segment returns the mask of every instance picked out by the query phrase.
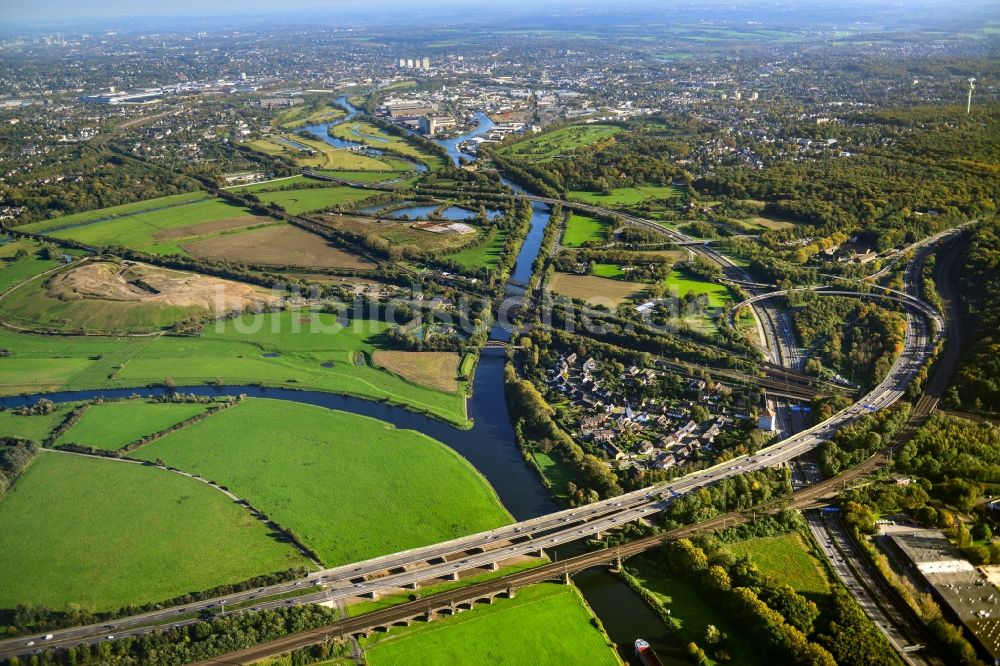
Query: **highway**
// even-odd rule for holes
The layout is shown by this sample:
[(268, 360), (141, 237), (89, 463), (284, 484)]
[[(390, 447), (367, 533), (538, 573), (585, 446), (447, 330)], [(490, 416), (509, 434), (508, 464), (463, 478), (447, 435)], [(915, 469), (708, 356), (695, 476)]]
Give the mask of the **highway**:
[[(812, 450), (840, 429), (868, 412), (888, 407), (902, 396), (910, 380), (927, 358), (934, 343), (922, 319), (911, 314), (908, 318), (905, 347), (883, 382), (850, 408), (817, 425), (751, 455), (743, 456), (663, 485), (639, 490), (580, 508), (566, 510), (451, 541), (315, 572), (303, 579), (117, 620), (111, 623), (53, 631), (53, 638), (44, 644), (49, 648), (103, 640), (108, 636), (140, 635), (152, 631), (151, 623), (163, 623), (195, 613), (289, 592), (304, 586), (323, 585), (323, 591), (251, 607), (259, 610), (277, 605), (340, 600), (368, 596), (411, 586), (426, 580), (457, 577), (460, 573), (476, 569), (492, 569), (514, 558), (540, 553), (545, 548), (587, 538), (652, 514), (666, 506), (674, 496), (685, 494), (751, 470), (779, 465)], [(40, 636), (0, 641), (0, 658), (24, 652), (29, 639), (41, 644)]]
[[(169, 625), (196, 621), (189, 617), (204, 610), (214, 610), (319, 585), (324, 589), (285, 600), (263, 601), (249, 608), (257, 610), (285, 605), (369, 597), (436, 579), (456, 578), (463, 572), (494, 569), (513, 559), (533, 554), (541, 555), (543, 549), (591, 537), (662, 510), (673, 498), (752, 470), (780, 465), (814, 449), (837, 431), (871, 411), (884, 409), (901, 398), (913, 377), (925, 363), (938, 340), (923, 317), (908, 313), (904, 348), (883, 381), (854, 405), (817, 425), (782, 440), (762, 450), (658, 486), (642, 489), (583, 507), (564, 510), (516, 524), (441, 543), (318, 571), (297, 580), (98, 624), (52, 631), (53, 638), (46, 641), (35, 635), (0, 641), (0, 659), (31, 651), (25, 643), (35, 640), (36, 646), (61, 647), (107, 640), (109, 636), (141, 635)], [(793, 343), (782, 334), (770, 342), (781, 358), (792, 357)], [(710, 248), (699, 248), (718, 263), (742, 274), (742, 270)], [(912, 262), (907, 271), (906, 290), (911, 293), (918, 288), (918, 272)], [(903, 301), (921, 315), (927, 315), (919, 305), (927, 306), (908, 293)]]
[(866, 614), (886, 637), (903, 660), (912, 666), (942, 666), (945, 662), (931, 654), (925, 649), (928, 639), (923, 628), (904, 611), (895, 606), (893, 594), (879, 574), (868, 565), (866, 556), (859, 552), (840, 520), (815, 510), (805, 512), (808, 526), (816, 541), (844, 585), (861, 606)]

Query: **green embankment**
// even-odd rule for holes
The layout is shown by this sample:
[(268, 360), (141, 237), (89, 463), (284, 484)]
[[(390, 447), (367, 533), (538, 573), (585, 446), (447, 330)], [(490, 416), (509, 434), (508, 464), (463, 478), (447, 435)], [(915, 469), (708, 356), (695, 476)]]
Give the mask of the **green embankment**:
[(394, 628), (364, 641), (366, 661), (372, 666), (407, 664), (411, 666), (455, 666), (472, 664), (558, 666), (573, 664), (620, 666), (621, 662), (604, 633), (594, 627), (592, 614), (575, 587), (553, 584), (543, 584), (518, 590), (515, 599), (499, 599), (492, 605), (478, 606), (473, 610), (430, 623), (413, 625), (407, 628)]
[(397, 430), (382, 421), (308, 405), (252, 398), (139, 449), (133, 455), (149, 460), (161, 458), (169, 465), (213, 479), (249, 501), (318, 552), (326, 565), (342, 564), (454, 538), (509, 523), (511, 519), (488, 484), (469, 463), (445, 446), (414, 431)]

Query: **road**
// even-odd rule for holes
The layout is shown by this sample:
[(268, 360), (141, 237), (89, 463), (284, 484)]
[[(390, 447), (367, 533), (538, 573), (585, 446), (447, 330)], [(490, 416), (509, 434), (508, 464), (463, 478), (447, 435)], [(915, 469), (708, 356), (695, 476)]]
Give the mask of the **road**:
[[(381, 591), (411, 586), (430, 579), (456, 577), (465, 570), (492, 569), (515, 558), (537, 553), (542, 549), (591, 537), (662, 510), (673, 498), (752, 470), (780, 465), (811, 451), (838, 431), (869, 412), (884, 409), (902, 397), (910, 381), (928, 358), (937, 341), (922, 318), (908, 313), (904, 348), (882, 383), (849, 408), (815, 426), (784, 439), (752, 455), (746, 455), (665, 484), (636, 491), (580, 508), (569, 509), (501, 528), (429, 546), (311, 573), (306, 578), (117, 620), (110, 623), (52, 631), (53, 639), (44, 642), (44, 647), (62, 647), (105, 640), (109, 636), (142, 635), (156, 629), (148, 624), (169, 624), (176, 618), (294, 591), (305, 586), (322, 585), (324, 590), (286, 600), (261, 603), (251, 609), (379, 595)], [(30, 636), (0, 641), (0, 659), (24, 652), (29, 639), (42, 646), (41, 637)], [(919, 269), (907, 270), (906, 289), (910, 295), (918, 288)], [(719, 261), (741, 271), (721, 255)]]
[[(910, 380), (927, 358), (934, 343), (921, 318), (908, 314), (905, 347), (883, 382), (850, 408), (809, 429), (785, 439), (757, 453), (741, 457), (663, 485), (640, 490), (583, 507), (566, 510), (451, 541), (315, 572), (303, 579), (118, 620), (108, 625), (94, 625), (55, 631), (46, 646), (56, 647), (103, 640), (108, 635), (140, 635), (151, 632), (150, 623), (168, 623), (177, 617), (292, 591), (304, 586), (323, 585), (325, 590), (276, 603), (285, 604), (343, 600), (413, 585), (429, 579), (455, 577), (463, 571), (494, 568), (514, 558), (537, 553), (541, 549), (588, 538), (661, 510), (674, 498), (754, 469), (777, 466), (812, 450), (836, 432), (869, 412), (890, 406), (902, 396)], [(0, 658), (24, 652), (26, 640), (42, 641), (36, 636), (0, 641)], [(275, 602), (253, 608), (273, 607)]]
[(805, 514), (809, 528), (822, 551), (845, 586), (904, 661), (912, 666), (942, 666), (945, 662), (928, 651), (925, 647), (929, 642), (924, 630), (907, 612), (897, 607), (894, 602), (895, 597), (878, 572), (873, 570), (865, 555), (861, 554), (840, 520), (813, 509)]

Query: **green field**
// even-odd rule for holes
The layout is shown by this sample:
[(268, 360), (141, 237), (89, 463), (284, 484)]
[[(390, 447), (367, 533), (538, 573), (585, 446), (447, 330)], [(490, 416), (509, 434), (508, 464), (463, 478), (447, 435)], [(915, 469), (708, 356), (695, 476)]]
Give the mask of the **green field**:
[(709, 282), (692, 275), (682, 269), (674, 268), (665, 282), (669, 291), (676, 289), (677, 296), (681, 297), (690, 292), (697, 294), (707, 294), (709, 298), (708, 307), (721, 309), (724, 305), (732, 300), (731, 293), (725, 285), (713, 282)]
[(376, 400), (387, 400), (466, 427), (465, 382), (454, 392), (443, 392), (418, 385), (366, 363), (378, 349), (392, 349), (384, 343), (388, 323), (359, 319), (346, 328), (337, 328), (335, 315), (285, 312), (246, 317), (211, 326), (202, 337), (153, 337), (133, 338), (40, 336), (0, 330), (0, 347), (11, 350), (11, 357), (0, 357), (0, 395), (66, 389), (159, 385), (168, 377), (180, 385), (195, 385), (217, 380), (233, 385), (250, 384), (280, 385), (355, 395)]
[(607, 263), (596, 263), (593, 268), (592, 274), (596, 276), (617, 279), (625, 279), (628, 275), (622, 268), (620, 265)]
[(347, 186), (272, 191), (268, 192), (259, 191), (254, 194), (265, 204), (278, 203), (288, 214), (297, 215), (329, 209), (342, 204), (361, 202), (379, 194), (370, 190), (352, 188)]
[(81, 419), (56, 441), (56, 445), (71, 443), (84, 445), (106, 450), (116, 450), (144, 436), (156, 433), (205, 411), (210, 405), (189, 403), (149, 403), (129, 401), (100, 404), (89, 407)]
[(322, 104), (314, 106), (305, 104), (285, 110), (272, 118), (271, 125), (285, 129), (293, 129), (309, 125), (332, 122), (347, 115), (344, 110), (329, 104)]
[(444, 158), (426, 153), (401, 137), (389, 134), (371, 124), (363, 122), (351, 122), (342, 124), (329, 128), (331, 136), (347, 140), (366, 144), (377, 149), (384, 149), (415, 160), (424, 164), (432, 171), (437, 171), (445, 165)]
[(563, 234), (562, 245), (569, 247), (580, 247), (587, 243), (603, 244), (606, 240), (606, 233), (609, 226), (607, 222), (588, 216), (573, 213), (567, 223)]
[(757, 565), (759, 569), (781, 583), (789, 585), (797, 591), (812, 598), (828, 594), (830, 590), (826, 574), (814, 556), (810, 554), (801, 536), (795, 532), (779, 536), (755, 538), (728, 544), (727, 548), (736, 556), (747, 556)]
[(607, 194), (597, 192), (569, 191), (569, 198), (584, 203), (595, 206), (615, 206), (622, 205), (626, 206), (639, 204), (651, 200), (673, 199), (679, 197), (679, 191), (673, 186), (643, 186), (639, 187), (615, 188)]
[(225, 188), (228, 191), (239, 193), (253, 193), (265, 191), (272, 191), (295, 185), (321, 182), (316, 179), (311, 178), (304, 175), (297, 175), (295, 176), (287, 177), (263, 181), (251, 184)]
[(508, 229), (491, 229), (483, 242), (475, 246), (450, 255), (446, 255), (442, 258), (455, 261), (469, 268), (482, 268), (495, 269), (498, 265), (509, 233)]
[(373, 666), (406, 664), (412, 666), (518, 665), (555, 666), (574, 664), (620, 666), (621, 662), (605, 635), (591, 624), (593, 616), (575, 587), (552, 584), (542, 584), (518, 590), (515, 599), (498, 599), (494, 604), (478, 606), (473, 610), (433, 622), (392, 629), (387, 634), (377, 634), (364, 641), (366, 662)]
[[(11, 242), (0, 245), (0, 294), (28, 279), (59, 266), (60, 261), (45, 259), (40, 256), (40, 245), (32, 240), (16, 240)], [(15, 259), (15, 255), (23, 249), (29, 255), (21, 259)]]
[(672, 619), (680, 626), (676, 638), (678, 645), (682, 647), (693, 641), (704, 647), (705, 631), (708, 625), (713, 625), (728, 636), (727, 644), (732, 654), (739, 658), (735, 663), (750, 666), (762, 666), (766, 663), (760, 656), (755, 644), (755, 638), (741, 626), (729, 620), (727, 616), (707, 600), (696, 582), (683, 578), (674, 577), (664, 573), (662, 564), (649, 557), (640, 557), (629, 560), (629, 569), (642, 585), (670, 609)]
[(378, 171), (390, 171), (398, 168), (396, 161), (391, 159), (370, 157), (344, 148), (337, 148), (320, 139), (308, 138), (292, 133), (281, 136), (274, 136), (247, 142), (247, 147), (270, 156), (287, 158), (301, 168), (332, 169), (355, 169)]
[(62, 403), (57, 405), (53, 413), (41, 415), (19, 415), (11, 411), (0, 411), (0, 436), (32, 440), (42, 442), (48, 435), (66, 416), (75, 404), (71, 403)]
[(71, 390), (106, 386), (117, 369), (154, 341), (154, 337), (126, 338), (47, 336), (16, 333), (0, 328), (0, 347), (12, 351), (10, 356), (0, 358), (0, 395), (49, 391), (61, 389)]
[(619, 127), (610, 125), (590, 124), (568, 126), (505, 147), (500, 150), (500, 154), (509, 157), (516, 157), (532, 161), (545, 162), (565, 154), (580, 147), (591, 144), (612, 137), (623, 129)]
[(157, 468), (45, 451), (25, 471), (15, 486), (0, 503), (0, 607), (11, 608), (20, 603), (62, 608), (74, 603), (95, 610), (116, 609), (124, 605), (162, 600), (188, 592), (241, 581), (253, 576), (309, 564), (289, 545), (275, 540), (266, 526), (247, 511), (204, 483)]
[(414, 431), (398, 430), (381, 421), (318, 407), (282, 401), (250, 399), (139, 449), (135, 455), (150, 460), (161, 457), (167, 464), (213, 479), (298, 534), (302, 540), (316, 550), (327, 565), (342, 564), (462, 536), (509, 523), (511, 519), (490, 486), (469, 463), (445, 446)]
[(59, 217), (22, 226), (18, 230), (34, 233), (43, 233), (50, 230), (67, 226), (88, 223), (101, 220), (181, 205), (197, 201), (210, 199), (211, 195), (205, 192), (199, 191), (152, 199)]
[[(243, 217), (247, 224), (274, 224), (275, 220), (268, 217), (255, 217), (248, 209), (230, 204), (220, 199), (203, 199), (153, 210), (158, 200), (146, 201), (146, 211), (120, 215), (103, 221), (93, 221), (71, 228), (54, 231), (48, 234), (56, 238), (69, 239), (90, 245), (103, 246), (120, 245), (156, 254), (187, 254), (180, 246), (180, 238), (190, 239), (218, 233), (218, 229), (192, 228), (189, 234), (173, 230)], [(96, 220), (105, 218), (109, 209), (94, 212)], [(25, 227), (26, 231), (42, 231), (38, 229)]]

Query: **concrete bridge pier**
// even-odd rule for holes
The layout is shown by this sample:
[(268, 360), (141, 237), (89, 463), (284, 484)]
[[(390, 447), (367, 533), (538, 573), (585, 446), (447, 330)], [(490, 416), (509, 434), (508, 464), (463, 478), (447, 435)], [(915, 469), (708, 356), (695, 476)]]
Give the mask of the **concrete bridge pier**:
[(512, 599), (516, 597), (516, 593), (514, 588), (508, 588), (506, 592), (506, 596), (508, 599)]
[(458, 581), (459, 579), (459, 572), (455, 571), (452, 572), (448, 574), (448, 579), (452, 581)]
[(535, 551), (533, 551), (529, 554), (535, 557), (541, 558), (545, 558), (546, 556), (544, 549), (540, 548)]
[(418, 582), (411, 582), (413, 583), (408, 583), (404, 585), (404, 589), (416, 590), (420, 590), (420, 586)]
[(487, 566), (486, 568), (491, 571), (496, 571), (500, 568), (497, 562), (490, 562)]
[(562, 576), (562, 583), (566, 585), (571, 585), (572, 581), (570, 575), (567, 570), (565, 571)]

